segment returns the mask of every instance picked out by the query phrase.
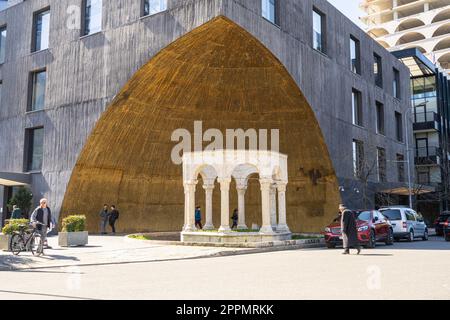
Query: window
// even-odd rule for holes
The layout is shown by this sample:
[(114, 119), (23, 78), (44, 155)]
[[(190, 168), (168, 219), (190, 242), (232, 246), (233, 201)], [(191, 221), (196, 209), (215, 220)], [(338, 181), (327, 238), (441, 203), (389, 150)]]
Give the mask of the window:
[(415, 215), (412, 211), (406, 210), (405, 213), (407, 222), (408, 221), (416, 221), (416, 219)]
[(422, 185), (426, 185), (430, 184), (431, 179), (430, 168), (425, 166), (421, 166), (417, 167), (417, 179), (418, 184)]
[(313, 48), (323, 53), (327, 52), (326, 51), (325, 44), (326, 37), (325, 39), (325, 32), (326, 28), (325, 23), (325, 18), (323, 14), (318, 11), (319, 10), (314, 9), (313, 12)]
[(357, 140), (353, 140), (353, 172), (355, 177), (358, 178), (362, 178), (364, 166), (364, 147), (363, 142)]
[(397, 112), (395, 112), (396, 131), (396, 137), (398, 141), (403, 142), (403, 127), (402, 114)]
[(2, 95), (3, 87), (3, 83), (4, 82), (0, 81), (0, 109), (2, 105)]
[(5, 62), (6, 46), (6, 41), (7, 31), (6, 27), (2, 27), (1, 29), (0, 27), (0, 64), (4, 63)]
[(360, 60), (360, 44), (359, 40), (358, 40), (352, 36), (350, 38), (350, 60), (352, 73), (353, 72), (357, 74), (361, 74), (361, 70), (360, 69), (361, 65)]
[(143, 6), (143, 11), (142, 15), (144, 16), (151, 15), (167, 10), (167, 0), (143, 0)]
[(25, 149), (26, 161), (26, 168), (25, 168), (27, 172), (32, 171), (40, 171), (42, 167), (43, 157), (44, 128), (40, 128), (26, 129), (25, 139), (26, 138), (25, 144), (26, 150)]
[(32, 51), (38, 51), (47, 49), (49, 46), (49, 33), (50, 13), (50, 9), (45, 9), (47, 10), (39, 12), (34, 15), (34, 21), (33, 44)]
[(400, 90), (400, 74), (398, 70), (394, 68), (393, 69), (394, 76), (393, 83), (393, 96), (399, 99), (400, 99), (401, 95)]
[(371, 211), (361, 211), (363, 212), (356, 213), (356, 219), (360, 220), (361, 221), (370, 221), (371, 219)]
[(102, 0), (84, 0), (83, 3), (83, 8), (84, 6), (82, 20), (83, 21), (82, 36), (87, 35), (102, 31)]
[(278, 19), (278, 10), (277, 4), (278, 6), (278, 0), (262, 0), (262, 16), (266, 19), (274, 24), (278, 25), (279, 24)]
[(362, 105), (361, 92), (360, 92), (353, 88), (352, 93), (352, 121), (354, 125), (363, 126)]
[(46, 78), (46, 70), (40, 70), (42, 71), (31, 72), (30, 87), (31, 91), (29, 96), (30, 100), (28, 111), (35, 111), (44, 109), (45, 103)]
[(387, 209), (381, 211), (382, 215), (383, 215), (389, 219), (389, 220), (394, 221), (402, 220), (402, 216), (400, 210), (396, 209)]
[(384, 135), (385, 133), (384, 111), (384, 106), (382, 103), (378, 102), (376, 102), (376, 123), (377, 133), (380, 134)]
[(381, 88), (383, 87), (382, 67), (382, 60), (380, 56), (375, 53), (374, 54), (374, 73), (375, 85)]
[(405, 182), (405, 160), (404, 155), (400, 154), (397, 154), (396, 158), (397, 160), (398, 182)]
[(378, 181), (381, 182), (386, 182), (386, 152), (384, 148), (377, 148), (377, 165)]

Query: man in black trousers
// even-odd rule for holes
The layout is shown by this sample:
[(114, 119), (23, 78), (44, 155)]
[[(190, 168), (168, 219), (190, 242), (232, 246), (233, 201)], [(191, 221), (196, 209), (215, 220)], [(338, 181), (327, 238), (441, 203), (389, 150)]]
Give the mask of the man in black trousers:
[(115, 234), (116, 230), (115, 229), (115, 223), (116, 221), (119, 217), (119, 212), (114, 205), (111, 206), (111, 211), (109, 215), (109, 223), (112, 229), (112, 233)]

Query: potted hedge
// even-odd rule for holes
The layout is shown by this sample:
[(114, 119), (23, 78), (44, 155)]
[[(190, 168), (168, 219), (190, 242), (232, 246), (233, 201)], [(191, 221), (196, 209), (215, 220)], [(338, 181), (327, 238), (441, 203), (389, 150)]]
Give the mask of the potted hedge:
[(59, 246), (63, 247), (78, 246), (85, 246), (88, 242), (88, 233), (85, 229), (86, 220), (86, 216), (82, 215), (72, 215), (65, 217), (62, 221), (62, 231), (58, 233), (58, 240)]
[(23, 225), (28, 225), (30, 220), (26, 219), (12, 219), (10, 220), (6, 220), (6, 225), (3, 227), (2, 232), (0, 235), (0, 250), (8, 251), (10, 250), (9, 245), (10, 247), (10, 240), (14, 232), (19, 231), (20, 231), (20, 226)]

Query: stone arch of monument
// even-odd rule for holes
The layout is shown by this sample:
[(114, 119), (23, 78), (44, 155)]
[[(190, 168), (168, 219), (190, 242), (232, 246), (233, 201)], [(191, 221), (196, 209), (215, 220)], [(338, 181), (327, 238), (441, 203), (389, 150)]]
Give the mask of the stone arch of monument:
[[(170, 140), (174, 130), (184, 128), (193, 133), (194, 121), (203, 121), (203, 128), (215, 128), (225, 133), (226, 129), (279, 129), (280, 151), (289, 156), (289, 187), (286, 194), (287, 220), (292, 231), (319, 231), (333, 217), (340, 199), (337, 178), (319, 125), (309, 103), (282, 63), (260, 42), (248, 32), (227, 18), (220, 16), (188, 33), (165, 48), (140, 69), (123, 88), (102, 115), (85, 144), (72, 173), (63, 201), (60, 218), (72, 214), (85, 214), (87, 218), (87, 227), (90, 232), (98, 232), (98, 213), (104, 203), (115, 204), (121, 213), (117, 228), (121, 232), (158, 231), (176, 231), (183, 225), (184, 197), (182, 167), (171, 162), (171, 152), (176, 143)], [(260, 193), (247, 196), (246, 202), (249, 207), (256, 206), (260, 199)], [(303, 172), (320, 172), (321, 179), (312, 182)], [(236, 196), (232, 194), (230, 201), (237, 202)]]

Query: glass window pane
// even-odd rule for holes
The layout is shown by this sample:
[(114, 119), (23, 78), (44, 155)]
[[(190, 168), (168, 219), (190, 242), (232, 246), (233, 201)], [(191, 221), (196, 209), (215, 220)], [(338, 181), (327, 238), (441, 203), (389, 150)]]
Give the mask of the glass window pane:
[(0, 28), (0, 63), (4, 63), (5, 59), (6, 47), (6, 40), (7, 32), (6, 28), (2, 28), (1, 30)]
[(262, 0), (262, 16), (268, 20), (275, 24), (277, 23), (276, 18), (276, 0)]
[(144, 0), (144, 15), (151, 15), (167, 10), (167, 0)]
[(49, 31), (50, 15), (50, 11), (46, 11), (36, 15), (35, 22), (35, 51), (46, 50), (49, 46)]
[(323, 16), (315, 11), (313, 11), (313, 45), (314, 49), (315, 49), (322, 52), (324, 51), (323, 42), (323, 37), (322, 33), (323, 25)]
[(360, 73), (360, 69), (359, 52), (359, 41), (356, 40), (352, 38), (350, 38), (350, 56), (351, 70), (355, 73)]
[(30, 130), (29, 139), (29, 148), (28, 153), (29, 151), (28, 171), (37, 171), (41, 170), (42, 166), (43, 158), (43, 152), (44, 132), (43, 128), (36, 129)]
[(44, 109), (45, 101), (46, 76), (46, 71), (40, 71), (42, 72), (37, 72), (33, 74), (32, 91), (32, 102), (31, 109), (32, 111)]
[(84, 19), (84, 27), (85, 25), (84, 35), (87, 35), (98, 32), (102, 30), (102, 0), (86, 0), (85, 4)]

